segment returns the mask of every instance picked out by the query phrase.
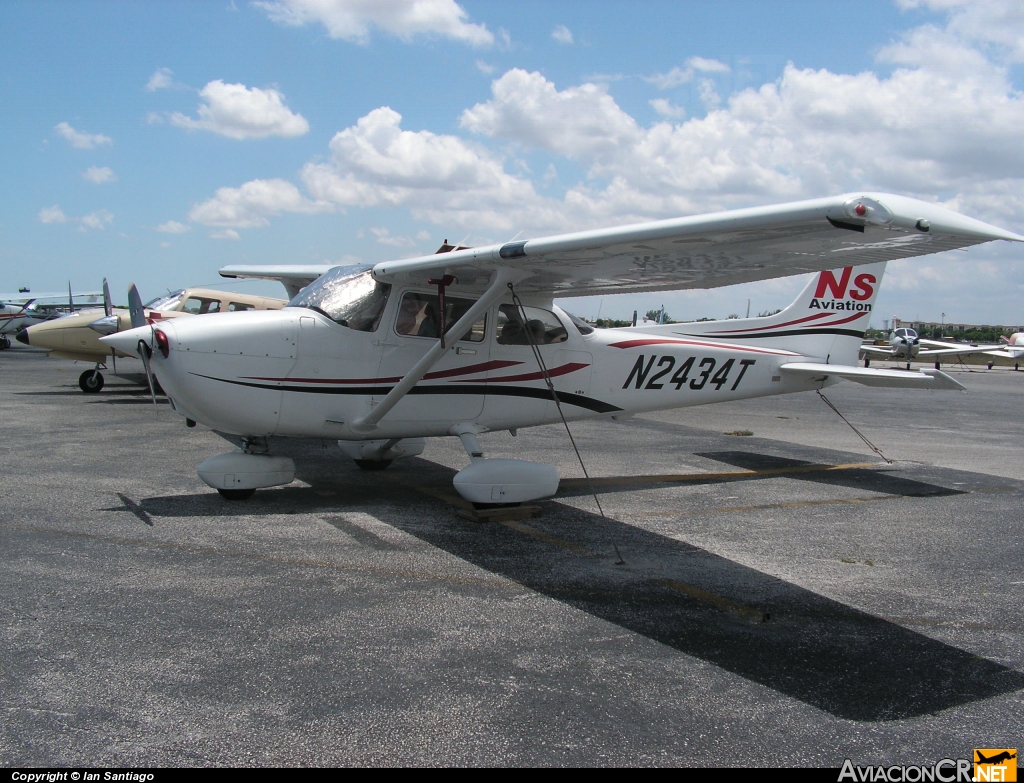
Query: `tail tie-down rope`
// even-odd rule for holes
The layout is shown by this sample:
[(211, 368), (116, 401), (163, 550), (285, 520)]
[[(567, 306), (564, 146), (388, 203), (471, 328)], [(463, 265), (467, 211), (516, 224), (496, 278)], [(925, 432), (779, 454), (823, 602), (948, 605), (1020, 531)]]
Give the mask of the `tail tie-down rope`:
[(863, 440), (865, 444), (888, 464), (893, 464), (893, 461), (884, 455), (880, 449), (876, 447), (873, 443), (850, 422), (842, 414), (835, 405), (822, 394), (820, 390), (817, 390), (817, 394), (825, 403), (831, 409)]
[[(592, 481), (563, 412), (560, 400), (548, 370), (530, 329), (526, 328), (525, 331), (531, 348), (545, 382), (550, 392), (587, 482), (601, 517), (608, 520), (601, 504)], [(528, 323), (525, 308), (514, 289), (513, 284), (509, 283), (508, 286), (512, 296), (513, 302), (517, 307), (524, 326)], [(616, 565), (625, 565), (617, 544), (613, 539), (612, 544), (617, 558)]]

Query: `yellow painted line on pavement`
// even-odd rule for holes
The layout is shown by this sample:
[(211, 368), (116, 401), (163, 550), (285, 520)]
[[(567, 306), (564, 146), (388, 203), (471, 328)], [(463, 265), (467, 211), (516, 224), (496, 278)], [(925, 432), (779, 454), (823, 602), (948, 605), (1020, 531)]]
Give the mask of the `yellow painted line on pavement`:
[(677, 592), (684, 594), (705, 605), (734, 614), (752, 622), (763, 622), (767, 614), (762, 610), (747, 604), (743, 604), (697, 586), (671, 579), (654, 579), (653, 582), (663, 585)]
[[(603, 477), (595, 477), (590, 479), (595, 487), (640, 484), (679, 483), (695, 481), (717, 481), (743, 479), (767, 476), (777, 476), (819, 472), (837, 471), (880, 467), (881, 463), (870, 462), (833, 465), (820, 464), (770, 469), (721, 472)], [(559, 488), (578, 488), (589, 489), (590, 484), (586, 478), (570, 478), (561, 480)]]

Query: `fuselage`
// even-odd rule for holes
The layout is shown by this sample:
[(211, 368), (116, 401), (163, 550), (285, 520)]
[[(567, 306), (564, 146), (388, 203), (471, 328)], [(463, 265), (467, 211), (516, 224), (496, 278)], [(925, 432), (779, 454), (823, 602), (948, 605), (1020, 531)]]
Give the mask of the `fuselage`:
[[(354, 439), (346, 424), (368, 413), (438, 339), (415, 320), (414, 305), (437, 295), (427, 290), (395, 290), (374, 331), (362, 331), (341, 325), (318, 311), (294, 306), (277, 312), (248, 312), (177, 320), (156, 326), (167, 335), (167, 356), (154, 352), (153, 368), (177, 413), (222, 431), (251, 437), (272, 435)], [(822, 359), (775, 347), (731, 345), (723, 341), (634, 328), (597, 330), (577, 325), (565, 312), (548, 302), (527, 302), (527, 323), (535, 325), (534, 340), (568, 419), (621, 415), (820, 388), (823, 383), (794, 378), (779, 371), (781, 363)], [(529, 340), (510, 328), (511, 302), (493, 306), (484, 320), (440, 360), (416, 387), (381, 420), (373, 438), (391, 438), (448, 435), (456, 424), (471, 422), (489, 430), (510, 429), (559, 421), (559, 415)]]

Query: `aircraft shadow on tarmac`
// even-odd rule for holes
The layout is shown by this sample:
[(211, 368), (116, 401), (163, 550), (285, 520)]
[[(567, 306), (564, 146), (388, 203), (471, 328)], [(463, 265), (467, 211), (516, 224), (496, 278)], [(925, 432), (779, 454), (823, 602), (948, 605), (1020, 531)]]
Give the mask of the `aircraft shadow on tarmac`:
[[(344, 466), (345, 462), (294, 450), (299, 477), (312, 487), (263, 490), (249, 503), (229, 504), (214, 494), (155, 497), (141, 501), (140, 508), (153, 517), (247, 515), (294, 513), (320, 514), (326, 523), (351, 534), (338, 510), (370, 509), (379, 520), (475, 565), (598, 618), (705, 661), (841, 718), (862, 721), (898, 721), (1024, 689), (1024, 674), (684, 542), (551, 501), (543, 503), (544, 517), (525, 524), (479, 524), (456, 518), (447, 502), (424, 495), (413, 486), (447, 488), (455, 471), (420, 458), (403, 459), (399, 482), (384, 473), (366, 474)], [(757, 463), (761, 455), (730, 452), (715, 457), (747, 466)], [(902, 479), (883, 490), (907, 494), (915, 485)], [(612, 542), (621, 550), (626, 565), (615, 565)], [(432, 507), (430, 515), (408, 513), (416, 507)], [(943, 488), (922, 484), (930, 495)]]

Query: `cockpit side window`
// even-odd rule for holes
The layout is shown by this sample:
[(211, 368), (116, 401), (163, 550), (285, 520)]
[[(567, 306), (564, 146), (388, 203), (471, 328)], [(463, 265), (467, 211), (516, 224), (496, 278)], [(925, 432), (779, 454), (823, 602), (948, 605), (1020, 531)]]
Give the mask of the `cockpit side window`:
[(595, 330), (592, 326), (573, 314), (566, 312), (565, 313), (581, 335), (587, 335), (592, 334)]
[(247, 303), (231, 302), (228, 304), (227, 311), (230, 312), (254, 310), (255, 309), (255, 305)]
[(537, 308), (525, 307), (526, 320), (525, 324), (519, 309), (516, 305), (507, 304), (499, 307), (496, 342), (503, 345), (544, 345), (564, 342), (569, 338), (566, 329), (552, 312)]
[(213, 299), (205, 297), (189, 297), (185, 302), (181, 309), (182, 312), (194, 314), (206, 314), (219, 312), (221, 307), (221, 301), (217, 299)]
[[(438, 304), (438, 295), (412, 292), (406, 292), (402, 299), (395, 327), (396, 333), (403, 336), (438, 337), (440, 328)], [(474, 304), (474, 300), (446, 296), (445, 301), (445, 328), (446, 334), (469, 309)], [(486, 315), (476, 322), (462, 339), (463, 341), (482, 342), (486, 331)]]
[(343, 326), (358, 331), (371, 332), (377, 329), (391, 290), (391, 285), (375, 281), (369, 270), (355, 273), (343, 268), (338, 268), (324, 275), (303, 289), (289, 302), (288, 307), (302, 307), (318, 311)]

